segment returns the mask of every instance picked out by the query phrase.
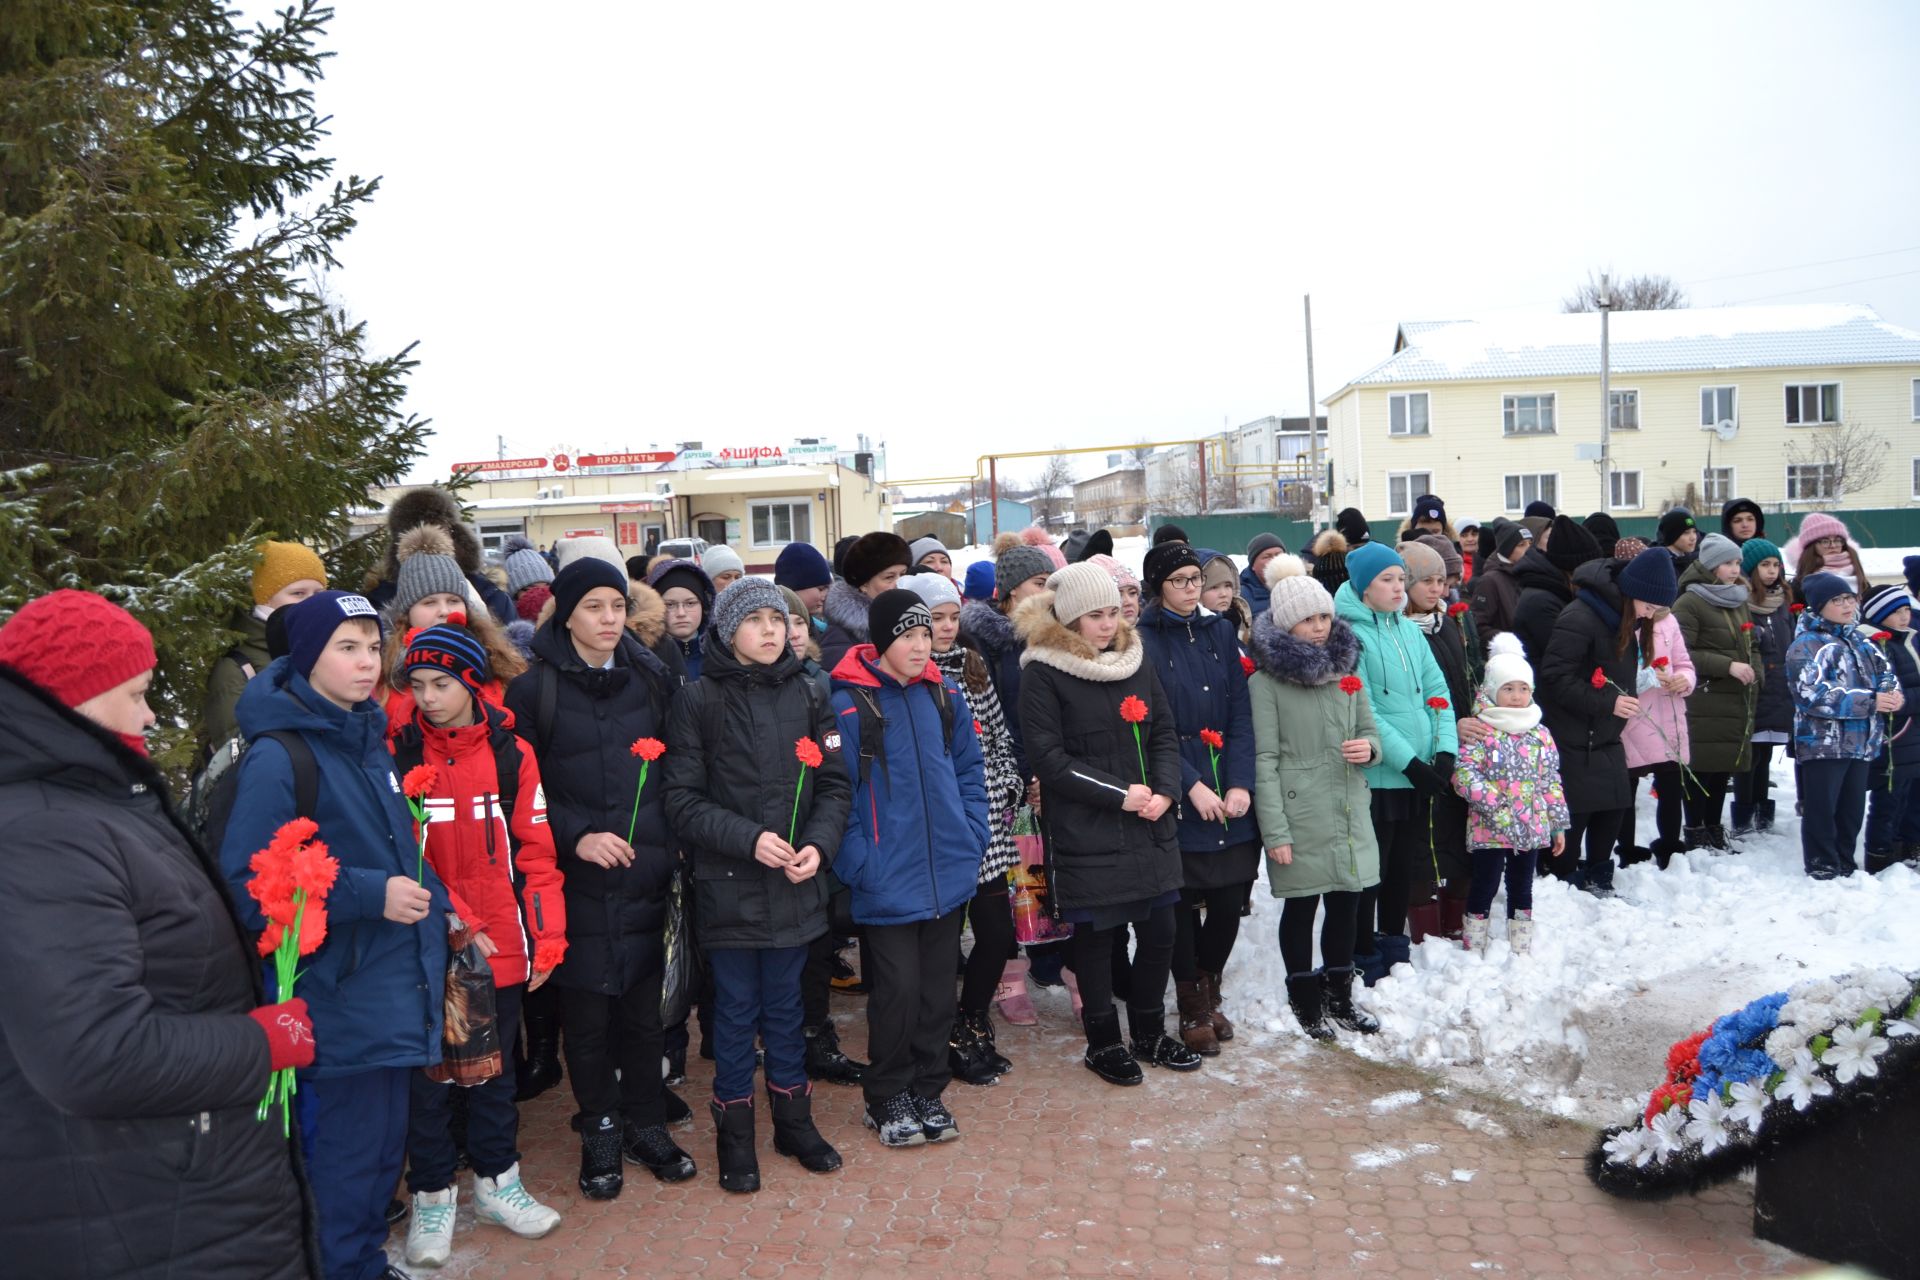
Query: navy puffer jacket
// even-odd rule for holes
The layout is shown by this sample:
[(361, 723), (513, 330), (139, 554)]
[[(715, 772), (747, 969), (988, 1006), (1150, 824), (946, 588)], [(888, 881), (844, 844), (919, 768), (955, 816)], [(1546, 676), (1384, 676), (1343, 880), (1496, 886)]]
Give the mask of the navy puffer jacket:
[[(1259, 839), (1253, 810), (1224, 824), (1200, 818), (1187, 794), (1197, 781), (1221, 793), (1238, 786), (1251, 793), (1254, 783), (1254, 747), (1252, 713), (1246, 676), (1239, 657), (1237, 630), (1229, 619), (1200, 607), (1184, 618), (1157, 603), (1145, 607), (1135, 625), (1151, 665), (1172, 708), (1181, 762), (1181, 794), (1176, 798), (1179, 844), (1184, 852), (1212, 852)], [(1216, 781), (1211, 749), (1200, 736), (1203, 728), (1218, 731), (1225, 740)]]

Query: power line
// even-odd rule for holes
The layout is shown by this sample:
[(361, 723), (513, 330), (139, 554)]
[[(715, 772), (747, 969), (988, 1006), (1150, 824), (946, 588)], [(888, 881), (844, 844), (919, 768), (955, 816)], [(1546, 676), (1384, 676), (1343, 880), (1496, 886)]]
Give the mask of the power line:
[(1799, 296), (1809, 293), (1841, 288), (1884, 280), (1916, 275), (1920, 275), (1920, 268), (1911, 270), (1840, 282), (1836, 282), (1802, 289), (1755, 296), (1740, 300), (1736, 305), (1776, 298)]
[(1698, 279), (1682, 282), (1686, 286), (1748, 278), (1759, 275), (1779, 273), (1920, 251), (1920, 246), (1912, 246), (1904, 248), (1887, 250), (1864, 254), (1793, 265)]

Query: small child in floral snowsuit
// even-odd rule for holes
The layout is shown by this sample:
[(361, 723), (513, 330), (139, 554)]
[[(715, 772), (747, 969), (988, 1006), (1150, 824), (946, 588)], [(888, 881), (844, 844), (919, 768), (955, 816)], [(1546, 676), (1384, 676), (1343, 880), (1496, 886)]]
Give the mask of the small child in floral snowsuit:
[(1562, 853), (1570, 818), (1561, 780), (1559, 752), (1532, 699), (1533, 671), (1517, 652), (1502, 650), (1497, 639), (1476, 702), (1475, 715), (1496, 731), (1477, 743), (1462, 743), (1454, 778), (1455, 788), (1470, 806), (1471, 882), (1467, 902), (1463, 942), (1468, 950), (1484, 951), (1490, 933), (1490, 910), (1504, 872), (1507, 888), (1508, 940), (1516, 955), (1528, 952), (1532, 938), (1532, 886), (1542, 852)]

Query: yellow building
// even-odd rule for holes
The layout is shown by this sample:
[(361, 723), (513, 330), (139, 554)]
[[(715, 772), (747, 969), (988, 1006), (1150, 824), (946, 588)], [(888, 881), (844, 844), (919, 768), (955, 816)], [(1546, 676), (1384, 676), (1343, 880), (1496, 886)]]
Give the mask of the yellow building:
[(1603, 508), (1624, 515), (1654, 515), (1690, 499), (1700, 515), (1739, 495), (1772, 510), (1887, 508), (1920, 504), (1920, 333), (1885, 322), (1864, 306), (1802, 305), (1614, 313), (1610, 321), (1610, 481), (1602, 504), (1599, 315), (1543, 315), (1493, 321), (1406, 323), (1398, 330), (1393, 355), (1327, 398), (1335, 472), (1331, 508), (1357, 507), (1375, 520), (1405, 516), (1419, 494), (1439, 494), (1453, 519), (1519, 514), (1536, 498), (1576, 515)]
[[(779, 551), (793, 541), (809, 542), (830, 558), (833, 545), (843, 535), (893, 528), (884, 485), (835, 458), (802, 462), (775, 459), (746, 465), (716, 465), (666, 453), (507, 460), (490, 464), (507, 474), (483, 474), (461, 493), (487, 548), (496, 550), (510, 534), (523, 534), (543, 549), (559, 538), (589, 535), (611, 537), (628, 556), (673, 538), (696, 537), (733, 547), (751, 572), (770, 574)], [(360, 514), (361, 524), (378, 525), (389, 502), (409, 485), (374, 492), (377, 509)]]

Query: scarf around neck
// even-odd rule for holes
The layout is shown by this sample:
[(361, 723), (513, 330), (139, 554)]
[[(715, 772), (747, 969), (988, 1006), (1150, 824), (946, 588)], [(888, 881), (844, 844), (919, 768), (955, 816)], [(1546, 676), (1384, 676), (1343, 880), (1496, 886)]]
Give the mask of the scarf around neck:
[(1542, 716), (1541, 709), (1536, 701), (1525, 707), (1512, 708), (1495, 705), (1490, 702), (1475, 711), (1478, 718), (1503, 733), (1518, 735), (1530, 732), (1541, 723)]
[(1786, 603), (1786, 593), (1784, 587), (1777, 581), (1774, 586), (1764, 590), (1764, 598), (1757, 602), (1749, 598), (1749, 606), (1752, 613), (1759, 616), (1768, 616), (1775, 612)]
[(1737, 582), (1692, 583), (1686, 588), (1690, 593), (1718, 607), (1730, 610), (1748, 602), (1750, 593), (1745, 583)]
[(1446, 615), (1444, 610), (1436, 610), (1428, 613), (1416, 614), (1409, 611), (1405, 616), (1425, 634), (1430, 636), (1438, 634), (1445, 619)]

